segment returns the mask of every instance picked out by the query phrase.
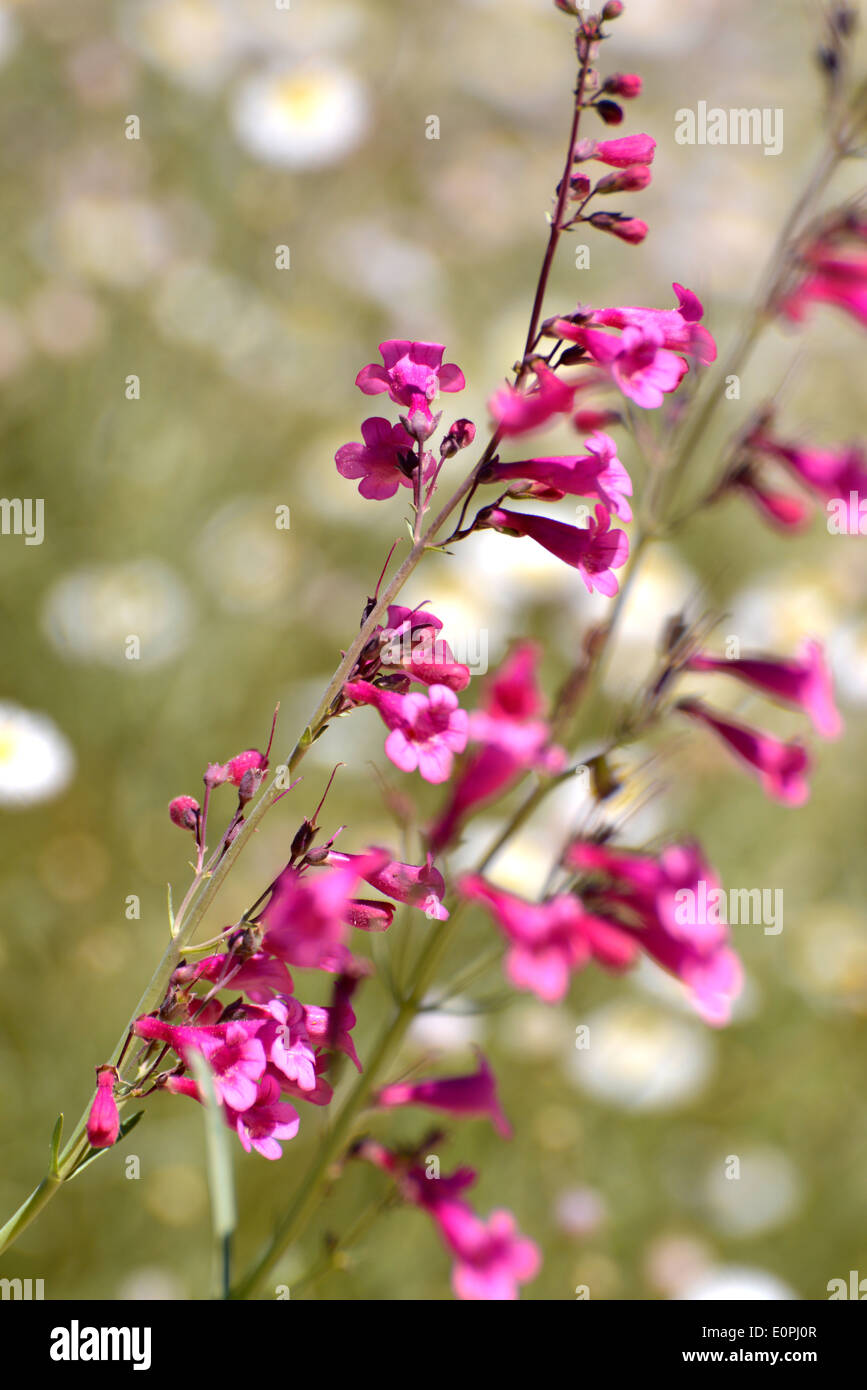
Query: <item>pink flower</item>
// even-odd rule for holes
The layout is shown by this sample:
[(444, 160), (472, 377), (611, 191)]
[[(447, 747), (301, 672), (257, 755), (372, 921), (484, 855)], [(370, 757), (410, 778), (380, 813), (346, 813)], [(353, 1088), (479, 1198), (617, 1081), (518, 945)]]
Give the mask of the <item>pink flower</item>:
[(435, 629), (416, 626), (408, 631), (401, 631), (384, 640), (380, 655), (383, 665), (398, 667), (412, 680), (429, 685), (445, 685), (458, 693), (469, 685), (471, 678), (469, 667), (456, 661), (449, 646), (437, 633)]
[[(612, 915), (623, 932), (638, 946), (685, 985), (694, 1008), (711, 1026), (721, 1026), (729, 1022), (732, 1002), (742, 986), (742, 972), (739, 960), (730, 947), (726, 925), (708, 907), (719, 890), (719, 882), (695, 844), (670, 845), (658, 856), (623, 851), (591, 842), (579, 842), (571, 846), (566, 859), (573, 867), (595, 876), (600, 873), (612, 881), (582, 891), (603, 911)], [(620, 914), (625, 911), (630, 920), (625, 922)]]
[(530, 538), (561, 560), (578, 570), (589, 592), (595, 589), (609, 597), (617, 593), (619, 584), (611, 571), (625, 565), (629, 552), (628, 539), (620, 529), (611, 530), (609, 512), (600, 504), (595, 510), (595, 520), (591, 519), (586, 529), (571, 526), (566, 523), (532, 514), (522, 514), (500, 508), (487, 509), (480, 517), (480, 524), (507, 533)]
[(809, 799), (809, 788), (805, 777), (810, 765), (809, 754), (799, 741), (784, 742), (770, 735), (718, 714), (697, 700), (681, 700), (677, 706), (681, 712), (703, 723), (717, 734), (736, 755), (756, 772), (767, 795), (785, 804), (796, 806), (804, 804)]
[[(841, 255), (839, 246), (835, 245), (836, 236), (814, 244), (804, 255), (803, 277), (780, 303), (780, 310), (793, 321), (801, 323), (812, 303), (824, 303), (842, 309), (862, 325), (867, 326), (867, 256), (861, 254)], [(864, 242), (864, 230), (854, 240)]]
[(488, 1116), (499, 1133), (506, 1138), (511, 1137), (512, 1131), (498, 1100), (494, 1075), (482, 1053), (478, 1051), (478, 1071), (467, 1076), (443, 1077), (409, 1083), (397, 1083), (383, 1088), (374, 1099), (376, 1105), (387, 1108), (406, 1105), (422, 1105), (456, 1115)]
[(110, 1147), (117, 1141), (120, 1125), (118, 1106), (114, 1098), (114, 1087), (118, 1074), (116, 1068), (110, 1065), (104, 1065), (96, 1069), (97, 1081), (96, 1093), (89, 1112), (87, 1123), (87, 1139), (92, 1148), (100, 1149)]
[(314, 1091), (316, 1084), (316, 1059), (306, 1025), (305, 1008), (293, 996), (276, 997), (263, 1007), (263, 1013), (268, 1016), (259, 1035), (271, 1068), (303, 1092)]
[[(653, 161), (656, 145), (656, 140), (644, 133), (598, 142), (586, 157), (598, 160), (614, 168), (625, 168), (632, 165), (649, 165)], [(579, 144), (579, 158), (581, 148)]]
[(441, 344), (403, 340), (390, 340), (379, 344), (384, 366), (370, 364), (361, 370), (356, 379), (356, 384), (363, 393), (370, 395), (387, 392), (391, 400), (406, 407), (411, 415), (418, 411), (426, 418), (430, 419), (430, 406), (440, 391), (455, 392), (465, 388), (464, 375), (455, 364), (441, 364), (445, 349)]
[(343, 688), (346, 696), (357, 703), (371, 704), (376, 709), (390, 731), (385, 744), (385, 752), (392, 762), (403, 771), (410, 772), (418, 769), (423, 779), (434, 784), (446, 781), (451, 773), (454, 754), (463, 751), (467, 741), (468, 714), (458, 707), (456, 694), (445, 685), (432, 685), (426, 694), (401, 694), (382, 690), (365, 681), (348, 682)]
[(430, 1177), (420, 1167), (408, 1167), (407, 1162), (375, 1141), (365, 1139), (358, 1148), (358, 1154), (391, 1176), (405, 1199), (431, 1216), (446, 1247), (455, 1257), (451, 1282), (458, 1298), (466, 1300), (515, 1301), (518, 1296), (518, 1285), (535, 1278), (542, 1260), (537, 1246), (518, 1232), (513, 1215), (505, 1210), (493, 1211), (485, 1224), (460, 1195), (477, 1180), (474, 1170), (464, 1167), (449, 1175)]
[(256, 1035), (262, 1026), (261, 1020), (234, 1020), (228, 1023), (205, 1027), (182, 1025), (174, 1026), (152, 1016), (144, 1016), (135, 1022), (133, 1031), (140, 1037), (159, 1040), (168, 1044), (187, 1064), (193, 1051), (199, 1052), (207, 1061), (213, 1075), (215, 1092), (222, 1103), (240, 1111), (246, 1110), (256, 1102), (257, 1086), (266, 1069), (266, 1058), (263, 1045)]
[(820, 737), (832, 739), (838, 737), (842, 728), (840, 717), (835, 707), (831, 679), (821, 645), (814, 641), (806, 641), (800, 659), (786, 661), (772, 657), (753, 657), (734, 659), (717, 658), (697, 652), (689, 661), (688, 669), (733, 675), (773, 699), (801, 708), (807, 713)]
[(746, 465), (732, 475), (729, 486), (743, 491), (764, 517), (776, 528), (784, 531), (795, 532), (802, 531), (809, 522), (811, 509), (809, 504), (797, 497), (771, 489), (763, 484), (752, 466)]
[(414, 439), (401, 424), (394, 424), (381, 417), (370, 417), (361, 424), (363, 443), (347, 443), (337, 450), (335, 460), (338, 472), (347, 479), (360, 479), (359, 492), (363, 497), (373, 500), (384, 500), (392, 497), (400, 486), (411, 486), (410, 478), (402, 466), (407, 458), (414, 459)]
[(608, 195), (621, 192), (641, 191), (652, 182), (652, 172), (646, 165), (635, 165), (622, 170), (616, 170), (597, 181), (594, 191), (596, 195)]
[(566, 495), (597, 497), (609, 511), (625, 522), (632, 521), (632, 511), (626, 499), (633, 491), (631, 479), (617, 456), (617, 445), (610, 435), (595, 431), (585, 442), (587, 455), (543, 457), (509, 463), (496, 462), (488, 465), (480, 477), (480, 482), (497, 484), (513, 479), (524, 479), (550, 490), (554, 501)]
[(867, 468), (862, 447), (858, 444), (838, 449), (824, 449), (807, 447), (778, 440), (759, 429), (747, 442), (753, 451), (782, 461), (805, 487), (828, 502), (837, 501), (842, 504), (843, 520), (848, 533), (860, 534), (862, 512), (867, 502)]
[[(442, 904), (445, 893), (445, 883), (441, 874), (434, 866), (430, 854), (423, 865), (415, 865), (392, 860), (387, 851), (378, 849), (370, 852), (383, 856), (384, 863), (361, 875), (373, 888), (395, 901), (409, 904), (425, 912), (429, 917), (447, 921), (449, 914)], [(332, 851), (328, 857), (331, 864), (351, 864), (365, 860), (369, 862), (370, 855), (364, 857)]]
[(241, 1112), (227, 1106), (227, 1119), (229, 1124), (235, 1128), (243, 1148), (249, 1153), (253, 1149), (269, 1160), (279, 1159), (282, 1155), (281, 1140), (291, 1140), (297, 1134), (300, 1122), (298, 1114), (291, 1104), (280, 1101), (280, 1086), (277, 1080), (269, 1074), (261, 1078), (255, 1101)]
[(513, 1301), (518, 1299), (518, 1286), (535, 1278), (541, 1264), (540, 1252), (535, 1243), (518, 1233), (513, 1213), (501, 1209), (493, 1211), (485, 1223), (466, 1202), (442, 1189), (443, 1179), (427, 1179), (418, 1169), (419, 1202), (432, 1217), (446, 1246), (457, 1257), (452, 1272), (452, 1285), (458, 1299), (474, 1301)]
[(244, 958), (228, 954), (220, 954), (204, 958), (196, 963), (179, 967), (173, 978), (177, 984), (191, 983), (199, 979), (205, 979), (219, 984), (220, 989), (242, 989), (253, 1002), (266, 1003), (273, 994), (292, 994), (293, 981), (284, 963), (260, 951)]
[(617, 73), (606, 79), (603, 89), (608, 94), (625, 99), (631, 99), (640, 95), (642, 88), (642, 78), (636, 74), (627, 74)]
[(566, 995), (572, 973), (594, 958), (610, 970), (623, 970), (634, 961), (638, 948), (619, 926), (587, 913), (576, 898), (565, 894), (538, 904), (529, 902), (494, 886), (478, 876), (468, 875), (459, 882), (459, 890), (465, 899), (482, 903), (492, 915), (510, 943), (506, 964), (506, 972), (517, 988), (531, 991), (547, 1002), (559, 1001)]
[(363, 1070), (350, 1032), (356, 1022), (356, 1016), (346, 993), (335, 987), (334, 1004), (327, 1006), (305, 1006), (305, 1015), (307, 1030), (312, 1040), (331, 1051), (339, 1051), (348, 1056), (359, 1073)]
[(371, 932), (379, 932), (387, 930), (392, 924), (395, 910), (393, 906), (378, 900), (353, 898), (348, 900), (344, 919), (347, 925), (353, 928)]
[(534, 368), (537, 384), (531, 392), (522, 392), (509, 385), (502, 386), (489, 401), (489, 409), (501, 435), (508, 437), (520, 435), (540, 428), (556, 415), (568, 412), (571, 408), (576, 388), (563, 382), (548, 368), (538, 361)]
[(343, 954), (349, 903), (362, 869), (367, 869), (380, 860), (381, 856), (360, 859), (350, 864), (302, 875), (294, 867), (287, 867), (277, 879), (272, 896), (262, 915), (267, 930), (263, 942), (264, 951), (299, 967), (321, 968)]
[(667, 350), (693, 356), (702, 363), (710, 363), (716, 359), (716, 345), (709, 331), (699, 324), (704, 312), (701, 302), (694, 293), (675, 282), (673, 288), (678, 299), (678, 309), (661, 310), (639, 306), (615, 307), (596, 311), (591, 317), (590, 324), (623, 330), (630, 327), (655, 329), (662, 334), (662, 346)]
[[(642, 408), (657, 408), (663, 403), (664, 395), (677, 389), (688, 368), (683, 358), (665, 348), (663, 332), (649, 324), (642, 327), (628, 326), (619, 338), (595, 328), (577, 328), (567, 336), (581, 343), (599, 365), (605, 367), (620, 390)], [(558, 321), (557, 332), (562, 329)]]

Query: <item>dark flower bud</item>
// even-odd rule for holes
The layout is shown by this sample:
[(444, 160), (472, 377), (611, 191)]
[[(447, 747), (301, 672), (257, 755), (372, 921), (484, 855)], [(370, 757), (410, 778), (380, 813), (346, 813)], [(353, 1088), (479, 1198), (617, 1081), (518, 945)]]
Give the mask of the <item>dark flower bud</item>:
[(619, 125), (624, 120), (624, 114), (622, 109), (617, 102), (606, 99), (601, 99), (594, 104), (594, 108), (606, 125)]

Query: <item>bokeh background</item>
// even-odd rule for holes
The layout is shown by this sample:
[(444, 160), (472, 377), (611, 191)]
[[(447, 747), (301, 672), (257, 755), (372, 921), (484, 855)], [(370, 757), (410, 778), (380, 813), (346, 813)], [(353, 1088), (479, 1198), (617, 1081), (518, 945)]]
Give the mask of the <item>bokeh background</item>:
[[(183, 891), (189, 847), (165, 813), (171, 795), (197, 792), (204, 764), (263, 742), (279, 699), (278, 753), (287, 751), (353, 630), (391, 541), (403, 533), (401, 501), (373, 505), (336, 474), (332, 457), (370, 412), (352, 380), (385, 336), (440, 339), (468, 377), (466, 395), (445, 402), (485, 426), (485, 400), (520, 351), (568, 121), (573, 62), (568, 23), (547, 0), (293, 0), (287, 11), (266, 0), (28, 0), (0, 5), (0, 450), (3, 496), (45, 498), (45, 543), (0, 537), (0, 960), (1, 1209), (5, 1218), (40, 1177), (57, 1111), (74, 1120), (165, 939), (166, 881)], [(518, 1135), (507, 1146), (481, 1120), (450, 1127), (442, 1166), (477, 1165), (479, 1209), (508, 1204), (545, 1253), (544, 1270), (524, 1297), (618, 1299), (720, 1296), (825, 1298), (828, 1280), (867, 1269), (867, 1169), (863, 1058), (867, 979), (864, 848), (867, 672), (864, 538), (828, 537), (820, 517), (804, 540), (781, 540), (733, 501), (654, 554), (627, 610), (606, 693), (620, 702), (649, 666), (659, 625), (685, 600), (726, 613), (720, 633), (789, 652), (804, 634), (827, 640), (848, 730), (842, 743), (821, 747), (807, 808), (776, 807), (705, 738), (659, 739), (630, 751), (621, 806), (633, 844), (694, 832), (729, 886), (783, 889), (784, 931), (734, 928), (748, 984), (730, 1029), (713, 1033), (688, 1011), (678, 987), (651, 968), (619, 982), (588, 969), (559, 1009), (507, 991), (496, 967), (414, 1029), (393, 1074), (439, 1053), (445, 1070), (469, 1066), (474, 1041), (489, 1052)], [(812, 63), (819, 7), (787, 0), (634, 0), (613, 30), (606, 69), (641, 72), (646, 89), (621, 130), (647, 130), (659, 141), (652, 188), (628, 205), (652, 226), (640, 249), (597, 235), (588, 270), (577, 270), (568, 236), (552, 279), (551, 306), (670, 303), (673, 278), (698, 291), (717, 340), (729, 341), (821, 135), (822, 89)], [(47, 1298), (208, 1297), (212, 1274), (201, 1112), (181, 1098), (159, 1097), (132, 1137), (69, 1187), (0, 1264), (0, 1275), (44, 1278)], [(552, 690), (598, 609), (574, 574), (525, 543), (487, 534), (450, 558), (436, 556), (406, 592), (429, 602), (455, 636), (485, 632), (493, 665), (516, 635), (545, 639), (544, 682)], [(233, 920), (271, 878), (336, 760), (346, 759), (325, 818), (351, 850), (376, 841), (414, 848), (384, 803), (372, 763), (396, 786), (373, 714), (362, 712), (314, 746), (299, 786), (247, 849), (213, 924)], [(448, 1259), (422, 1214), (387, 1212), (334, 1272), (303, 1285), (324, 1241), (384, 1191), (377, 1173), (350, 1172), (272, 1280), (322, 1299), (448, 1298)], [(788, 373), (781, 432), (831, 444), (854, 439), (863, 423), (863, 338), (837, 315), (820, 309), (801, 336), (771, 330), (716, 427), (729, 430)], [(302, 1133), (275, 1165), (237, 1152), (241, 1263), (253, 1252), (314, 1154), (324, 1114), (305, 1107)], [(673, 112), (697, 104), (784, 108), (785, 149), (678, 147)], [(531, 894), (544, 878), (551, 847), (582, 814), (574, 788), (553, 801), (498, 867), (501, 881)], [(391, 1004), (384, 984), (372, 981), (358, 998), (362, 1058)], [(715, 698), (786, 734), (801, 721), (718, 687)], [(491, 927), (471, 918), (453, 968), (495, 944)], [(407, 1111), (369, 1129), (408, 1140), (425, 1132), (427, 1116)], [(589, 1022), (593, 1046), (576, 1052), (575, 1027)], [(497, 829), (491, 817), (470, 835), (470, 850)], [(125, 1153), (140, 1156), (141, 1178), (124, 1177)], [(725, 1179), (729, 1155), (740, 1157), (741, 1179)], [(275, 268), (275, 247), (289, 247), (290, 269)], [(141, 898), (140, 920), (124, 915), (130, 894)], [(292, 510), (288, 532), (273, 524), (281, 506)]]

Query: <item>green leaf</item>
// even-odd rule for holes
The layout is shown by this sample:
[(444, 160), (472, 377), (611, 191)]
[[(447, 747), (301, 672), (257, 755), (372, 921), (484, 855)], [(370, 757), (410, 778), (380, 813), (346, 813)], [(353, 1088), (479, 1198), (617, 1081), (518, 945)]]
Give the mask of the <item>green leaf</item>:
[(75, 1169), (65, 1181), (70, 1182), (79, 1175), (89, 1165), (104, 1155), (112, 1151), (136, 1126), (144, 1114), (145, 1110), (140, 1110), (121, 1123), (118, 1139), (115, 1144), (109, 1148), (103, 1148), (92, 1150)]
[(216, 1240), (222, 1244), (233, 1233), (237, 1220), (230, 1135), (214, 1086), (212, 1073), (205, 1058), (196, 1052), (191, 1052), (190, 1064), (204, 1102), (206, 1154), (206, 1162), (211, 1202), (212, 1226)]
[(55, 1124), (50, 1142), (49, 1163), (48, 1176), (57, 1176), (58, 1170), (59, 1151), (62, 1138), (64, 1117), (61, 1112)]

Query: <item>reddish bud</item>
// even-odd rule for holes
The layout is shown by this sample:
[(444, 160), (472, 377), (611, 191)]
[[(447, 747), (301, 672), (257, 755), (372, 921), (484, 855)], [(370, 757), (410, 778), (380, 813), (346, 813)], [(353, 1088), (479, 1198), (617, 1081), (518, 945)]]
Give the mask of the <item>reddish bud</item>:
[(648, 231), (648, 225), (643, 221), (636, 218), (626, 218), (617, 214), (595, 213), (587, 220), (597, 228), (610, 233), (631, 244), (637, 244), (643, 241)]
[(228, 780), (229, 774), (227, 766), (217, 763), (212, 763), (207, 766), (203, 779), (206, 786), (212, 789)]
[(181, 796), (174, 799), (169, 806), (169, 812), (172, 822), (181, 828), (193, 831), (197, 831), (200, 813), (200, 808), (198, 802), (190, 796)]
[(620, 192), (637, 191), (641, 190), (648, 186), (652, 178), (652, 171), (645, 165), (634, 165), (622, 170), (616, 170), (600, 179), (595, 187), (595, 192), (602, 195)]
[(258, 750), (252, 749), (245, 751), (231, 759), (226, 765), (228, 780), (234, 785), (239, 786), (248, 770), (255, 769), (264, 772), (267, 768), (267, 760)]
[(573, 417), (573, 424), (580, 433), (606, 429), (612, 425), (622, 423), (622, 418), (619, 412), (612, 410), (596, 409), (586, 409), (577, 411)]
[(104, 1065), (96, 1068), (97, 1080), (97, 1089), (89, 1114), (87, 1124), (87, 1134), (90, 1145), (98, 1149), (110, 1147), (115, 1143), (118, 1137), (120, 1125), (118, 1108), (114, 1098), (114, 1085), (118, 1076), (116, 1068), (110, 1065)]
[(603, 21), (612, 20), (622, 15), (624, 9), (624, 5), (621, 0), (607, 0), (601, 13), (601, 17)]
[(476, 435), (476, 428), (473, 422), (465, 418), (461, 418), (453, 423), (441, 443), (440, 450), (442, 457), (447, 458), (453, 457), (456, 453), (472, 444)]
[(631, 99), (637, 97), (642, 89), (642, 78), (636, 74), (623, 74), (617, 73), (608, 78), (604, 84), (603, 91), (624, 99)]

